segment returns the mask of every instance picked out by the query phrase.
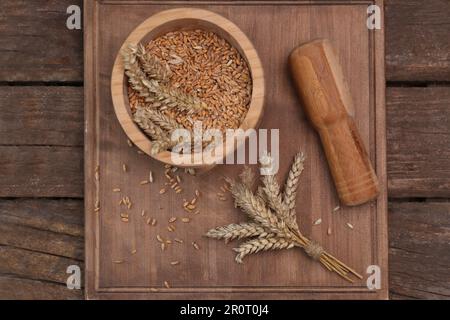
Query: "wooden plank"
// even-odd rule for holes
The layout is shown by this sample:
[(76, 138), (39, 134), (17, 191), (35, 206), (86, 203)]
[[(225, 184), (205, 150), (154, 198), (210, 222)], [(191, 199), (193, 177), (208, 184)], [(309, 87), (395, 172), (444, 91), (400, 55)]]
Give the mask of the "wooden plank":
[(389, 197), (450, 197), (450, 117), (450, 87), (431, 87), (429, 88), (387, 88), (387, 146)]
[[(244, 265), (235, 264), (233, 251), (222, 243), (206, 239), (202, 236), (209, 228), (246, 219), (229, 201), (218, 202), (216, 194), (222, 175), (235, 177), (242, 167), (227, 165), (217, 167), (206, 175), (191, 177), (181, 174), (183, 193), (178, 195), (171, 191), (161, 196), (158, 192), (165, 182), (162, 165), (144, 156), (139, 156), (133, 148), (128, 147), (124, 133), (117, 121), (111, 104), (110, 81), (101, 75), (111, 74), (111, 66), (122, 43), (134, 27), (154, 12), (172, 7), (168, 5), (151, 4), (116, 5), (119, 1), (86, 1), (85, 31), (86, 41), (85, 104), (87, 112), (86, 153), (86, 252), (87, 298), (230, 298), (386, 298), (387, 286), (377, 292), (368, 290), (363, 281), (351, 284), (320, 267), (297, 250), (286, 252), (269, 252), (248, 258)], [(330, 38), (336, 50), (355, 100), (357, 122), (381, 181), (385, 182), (384, 113), (383, 33), (378, 33), (372, 43), (365, 25), (367, 8), (363, 5), (325, 5), (308, 7), (310, 3), (280, 5), (275, 1), (264, 6), (248, 3), (237, 6), (230, 4), (215, 5), (212, 10), (234, 21), (250, 37), (260, 56), (265, 72), (273, 82), (266, 96), (267, 109), (261, 128), (280, 128), (280, 179), (285, 176), (294, 154), (299, 150), (305, 151), (308, 158), (302, 178), (302, 190), (298, 200), (302, 205), (302, 230), (344, 261), (362, 273), (369, 264), (378, 264), (386, 274), (387, 244), (385, 198), (383, 194), (376, 203), (344, 209), (344, 215), (331, 215), (338, 202), (317, 135), (307, 123), (285, 68), (287, 55), (297, 44), (319, 37)], [(167, 220), (172, 214), (182, 218), (182, 198), (190, 198), (198, 188), (203, 194), (198, 204), (201, 214), (198, 218), (193, 216), (190, 224), (177, 223), (176, 232), (167, 233)], [(133, 203), (129, 223), (121, 223), (119, 201), (121, 196), (130, 196)], [(185, 246), (173, 245), (164, 253), (155, 239), (157, 233), (166, 238), (181, 237), (185, 242)], [(142, 209), (159, 221), (156, 227), (150, 227), (140, 215)], [(138, 183), (147, 178), (149, 169), (154, 172), (156, 183), (142, 186)], [(298, 32), (283, 34), (283, 24), (290, 24)], [(311, 228), (318, 215), (322, 215), (323, 226)], [(351, 232), (346, 224), (349, 220), (358, 226), (358, 232)], [(100, 182), (94, 181), (94, 168), (99, 164)], [(171, 259), (182, 261), (176, 270), (168, 264)], [(101, 210), (98, 215), (91, 215), (98, 199)], [(327, 227), (330, 223), (335, 229), (333, 235), (327, 236)], [(120, 170), (122, 163), (126, 163), (130, 169), (125, 174)], [(197, 241), (202, 250), (196, 251), (190, 244)], [(170, 281), (172, 288), (164, 288), (163, 280)], [(122, 193), (113, 193), (112, 188), (121, 188)], [(120, 29), (112, 22), (121, 20)], [(152, 286), (160, 289), (157, 293), (151, 291)], [(313, 21), (313, 28), (303, 27)], [(374, 57), (375, 65), (370, 64), (370, 57)], [(129, 19), (122, 19), (125, 10)], [(267, 47), (268, 36), (273, 42)], [(346, 14), (350, 19), (341, 19)], [(95, 12), (100, 15), (94, 20)], [(261, 16), (266, 17), (263, 24)]]
[(392, 202), (389, 207), (389, 238), (390, 242), (389, 257), (389, 271), (390, 293), (392, 298), (450, 299), (450, 258), (449, 254), (450, 250), (450, 202), (410, 203)]
[(51, 200), (18, 199), (14, 200), (4, 200), (0, 201), (0, 245), (5, 245), (60, 256), (82, 261), (84, 252), (83, 247), (83, 202), (80, 200)]
[(65, 283), (68, 276), (65, 271), (69, 265), (78, 265), (83, 270), (84, 251), (83, 234), (83, 200), (17, 199), (12, 200), (0, 200), (0, 299), (81, 299), (83, 294), (81, 290), (68, 290)]
[[(0, 15), (0, 62), (3, 67), (0, 71), (0, 81), (82, 81), (83, 56), (82, 32), (78, 30), (68, 30), (65, 25), (67, 17), (66, 8), (71, 4), (82, 5), (82, 0), (58, 0), (47, 1), (41, 0), (32, 2), (11, 0), (3, 0)], [(450, 3), (444, 0), (429, 0), (425, 6), (421, 0), (387, 0), (386, 5), (386, 51), (387, 79), (391, 81), (450, 81), (450, 60), (448, 56), (450, 45), (448, 38), (450, 31)]]
[(79, 87), (48, 87), (38, 86), (36, 87), (0, 87), (0, 105), (5, 107), (0, 108), (0, 145), (49, 145), (72, 146), (83, 146), (83, 124), (84, 120), (83, 107), (83, 88)]
[(450, 29), (450, 2), (445, 0), (430, 0), (425, 3), (420, 0), (387, 0), (386, 5), (386, 69), (387, 79), (391, 81), (450, 81), (450, 43), (449, 39)]
[[(391, 202), (389, 206), (390, 269), (390, 299), (397, 299), (422, 298), (429, 299), (436, 299), (449, 298), (450, 290), (448, 264), (448, 255), (450, 239), (448, 233), (450, 225), (450, 204), (439, 202), (405, 203)], [(69, 234), (79, 234), (82, 230), (82, 201), (42, 200), (7, 200), (0, 201), (0, 216), (3, 223), (16, 223), (20, 225), (24, 224), (32, 228), (46, 229)], [(41, 280), (30, 279), (32, 273), (23, 271), (19, 275), (0, 275), (0, 299), (69, 299), (82, 297), (82, 292), (69, 290), (62, 284), (50, 282), (48, 277), (43, 277), (47, 266), (42, 263), (37, 267), (42, 269), (33, 274), (41, 274)], [(6, 266), (0, 266), (0, 269), (6, 269)]]
[(82, 30), (70, 30), (66, 27), (67, 9), (70, 5), (81, 5), (82, 0), (52, 0), (22, 1), (8, 0), (2, 2), (2, 9), (0, 13), (0, 66), (0, 81), (82, 81), (83, 52), (82, 37)]
[(83, 161), (82, 148), (78, 147), (31, 147), (9, 146), (0, 146), (0, 181), (0, 197), (83, 197)]
[(71, 290), (67, 289), (66, 285), (62, 284), (38, 280), (23, 278), (0, 274), (0, 299), (5, 300), (78, 300), (83, 299), (83, 290)]
[[(411, 88), (407, 87), (392, 87), (387, 89), (387, 148), (389, 193), (389, 197), (450, 197), (450, 191), (450, 156), (450, 121), (447, 115), (450, 111), (450, 87)], [(83, 119), (82, 88), (50, 87), (9, 87), (0, 89), (0, 104), (17, 106), (9, 111), (4, 108), (0, 109), (0, 140), (2, 144), (52, 144), (74, 146), (82, 145)], [(23, 196), (17, 185), (7, 187), (4, 180), (3, 196)], [(67, 167), (74, 167), (73, 161), (78, 161), (82, 151), (80, 147), (78, 156), (65, 155)], [(65, 171), (52, 171), (53, 162), (46, 162), (50, 167), (44, 171), (52, 175), (63, 174), (59, 179), (66, 179)], [(82, 170), (76, 170), (71, 178), (82, 181)], [(60, 153), (73, 151), (69, 148), (58, 148)], [(27, 169), (28, 175), (38, 175), (37, 171), (32, 173), (33, 167)], [(18, 167), (16, 172), (22, 172), (26, 168)], [(59, 130), (50, 130), (49, 126), (56, 126)], [(49, 181), (50, 177), (42, 176), (43, 180)], [(16, 189), (11, 194), (6, 191)], [(16, 184), (11, 179), (9, 183)]]
[(76, 265), (83, 269), (83, 265), (80, 261), (58, 256), (43, 253), (35, 251), (31, 251), (9, 246), (0, 245), (0, 274), (14, 275), (18, 277), (28, 277), (35, 280), (54, 282), (64, 284), (66, 283), (68, 275), (66, 272), (67, 268), (72, 265)]

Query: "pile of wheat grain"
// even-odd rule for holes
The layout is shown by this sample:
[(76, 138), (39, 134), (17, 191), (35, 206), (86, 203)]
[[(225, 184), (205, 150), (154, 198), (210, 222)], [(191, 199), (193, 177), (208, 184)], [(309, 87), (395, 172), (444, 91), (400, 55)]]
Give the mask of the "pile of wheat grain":
[[(226, 41), (215, 33), (202, 30), (170, 32), (153, 40), (146, 45), (146, 49), (152, 54), (168, 65), (171, 71), (169, 85), (179, 89), (190, 95), (197, 97), (209, 107), (189, 116), (186, 111), (182, 111), (174, 108), (163, 112), (174, 119), (185, 128), (191, 129), (194, 121), (202, 121), (204, 129), (215, 128), (223, 130), (229, 128), (238, 128), (247, 114), (251, 97), (251, 89), (252, 85), (250, 72), (246, 62), (237, 50)], [(131, 108), (134, 109), (138, 103), (143, 103), (143, 99), (130, 87), (128, 91)]]

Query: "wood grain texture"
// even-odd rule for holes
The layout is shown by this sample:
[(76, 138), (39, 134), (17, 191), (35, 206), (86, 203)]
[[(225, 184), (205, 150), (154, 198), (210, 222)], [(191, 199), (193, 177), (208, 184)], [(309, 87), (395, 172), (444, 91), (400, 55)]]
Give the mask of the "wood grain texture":
[[(320, 267), (298, 250), (283, 252), (271, 252), (251, 257), (241, 266), (233, 261), (234, 254), (230, 247), (201, 237), (209, 228), (243, 219), (242, 213), (235, 209), (231, 201), (217, 202), (212, 186), (217, 185), (223, 175), (236, 176), (241, 168), (237, 166), (219, 166), (207, 174), (193, 178), (182, 175), (184, 192), (180, 195), (169, 192), (161, 196), (158, 192), (164, 182), (162, 165), (128, 147), (125, 136), (115, 116), (111, 102), (108, 76), (120, 46), (134, 27), (153, 13), (171, 7), (157, 4), (148, 5), (136, 3), (126, 6), (127, 19), (121, 19), (125, 7), (116, 1), (108, 1), (94, 8), (96, 2), (85, 2), (86, 87), (85, 100), (87, 121), (85, 165), (86, 185), (86, 250), (87, 298), (95, 298), (214, 298), (386, 298), (387, 288), (377, 292), (369, 292), (363, 282), (351, 285)], [(385, 203), (384, 121), (383, 32), (375, 34), (377, 46), (376, 50), (365, 25), (366, 7), (362, 5), (334, 6), (310, 6), (294, 4), (260, 6), (252, 3), (243, 5), (218, 4), (207, 8), (232, 20), (248, 35), (260, 55), (266, 75), (270, 74), (270, 86), (266, 98), (268, 107), (261, 128), (280, 128), (282, 156), (280, 160), (280, 176), (285, 176), (293, 156), (299, 149), (305, 151), (308, 157), (298, 200), (302, 205), (302, 230), (309, 236), (318, 241), (333, 254), (361, 272), (369, 264), (378, 264), (386, 272), (387, 238), (385, 226)], [(332, 215), (332, 210), (338, 202), (317, 136), (308, 124), (301, 109), (286, 70), (288, 53), (297, 45), (319, 37), (329, 37), (335, 46), (356, 105), (355, 118), (365, 144), (371, 146), (369, 151), (384, 189), (378, 201), (364, 206), (343, 209), (343, 215)], [(204, 194), (199, 201), (200, 216), (188, 224), (176, 223), (176, 236), (186, 241), (184, 246), (173, 245), (163, 254), (155, 238), (157, 233), (166, 238), (175, 236), (167, 231), (166, 222), (171, 215), (183, 217), (181, 206), (183, 197), (190, 198), (197, 188)], [(118, 203), (121, 196), (130, 196), (133, 203), (129, 223), (121, 223)], [(142, 208), (159, 221), (157, 227), (150, 227), (140, 215)], [(154, 172), (155, 183), (143, 186), (138, 183), (147, 178), (149, 169)], [(311, 228), (318, 215), (322, 216), (324, 227)], [(285, 23), (295, 26), (296, 33), (283, 33)], [(176, 270), (168, 264), (171, 259), (181, 260), (180, 268)], [(349, 220), (359, 228), (354, 233), (345, 225)], [(100, 180), (94, 180), (94, 169), (99, 164)], [(198, 252), (189, 244), (195, 240), (202, 248)], [(376, 83), (374, 68), (369, 62), (370, 51), (376, 65)], [(327, 224), (336, 230), (331, 236), (327, 236)], [(126, 174), (120, 171), (123, 162), (130, 168)], [(97, 215), (93, 214), (97, 199), (101, 210)], [(162, 284), (165, 279), (171, 283), (171, 289), (163, 288)], [(323, 20), (327, 22), (311, 24), (311, 29), (301, 25)], [(265, 45), (268, 35), (272, 40), (271, 46)], [(152, 286), (160, 289), (158, 293), (150, 292)], [(112, 188), (121, 188), (121, 193), (113, 193)], [(121, 21), (119, 29), (113, 21)], [(344, 15), (350, 17), (344, 20), (339, 18)], [(93, 17), (96, 11), (101, 17)], [(301, 273), (297, 267), (301, 261)]]
[[(407, 87), (387, 88), (386, 96), (387, 114), (387, 131), (388, 193), (390, 197), (450, 197), (450, 164), (449, 159), (450, 131), (450, 122), (448, 115), (450, 111), (450, 89), (445, 87), (413, 88)], [(0, 89), (3, 93), (0, 98), (4, 105), (15, 104), (17, 109), (0, 108), (0, 120), (2, 133), (0, 140), (2, 144), (32, 145), (37, 144), (52, 144), (72, 146), (79, 146), (83, 140), (82, 124), (83, 100), (82, 88), (50, 87), (9, 87)], [(54, 163), (49, 161), (41, 163), (38, 167), (27, 167), (26, 171), (28, 176), (40, 176), (40, 179), (48, 182), (66, 180), (82, 181), (83, 170), (74, 170), (69, 178), (62, 170), (52, 170)], [(39, 189), (34, 193), (26, 183), (19, 185), (12, 179), (3, 182), (3, 196), (39, 196)], [(66, 166), (73, 167), (80, 161), (81, 154), (75, 155), (72, 148), (53, 146), (50, 150), (55, 150), (67, 161)], [(7, 148), (10, 153), (18, 152), (27, 153), (23, 148)], [(60, 132), (54, 132), (49, 126), (57, 126)], [(61, 196), (67, 196), (69, 190), (61, 190)], [(23, 172), (24, 166), (17, 168), (17, 172)], [(82, 195), (79, 187), (77, 197)], [(69, 183), (64, 187), (73, 188)], [(20, 118), (23, 124), (17, 124)], [(49, 186), (48, 188), (57, 188), (57, 186)], [(81, 148), (77, 151), (82, 152)]]
[(37, 280), (6, 275), (0, 275), (0, 299), (5, 300), (79, 300), (83, 299), (83, 292), (80, 290), (68, 290), (65, 284), (53, 283), (53, 282)]
[(450, 81), (450, 43), (449, 39), (450, 29), (450, 2), (446, 0), (431, 0), (424, 2), (420, 0), (386, 0), (386, 7), (386, 69), (387, 79), (391, 81)]
[(0, 81), (80, 81), (82, 77), (83, 57), (82, 30), (67, 30), (66, 23), (67, 16), (66, 11), (70, 5), (81, 5), (82, 0), (38, 0), (34, 1), (18, 0), (2, 1), (2, 7), (0, 13), (0, 67)]
[(0, 244), (24, 249), (32, 251), (37, 251), (69, 258), (77, 260), (83, 260), (83, 242), (84, 224), (82, 202), (81, 200), (51, 200), (17, 199), (15, 200), (4, 200), (0, 201)]
[[(390, 247), (389, 251), (390, 267), (390, 299), (448, 299), (450, 294), (450, 285), (448, 281), (448, 255), (450, 239), (448, 233), (450, 226), (450, 204), (446, 202), (433, 202), (407, 203), (391, 202), (389, 206), (389, 229)], [(48, 200), (44, 199), (28, 200), (0, 200), (0, 214), (1, 224), (8, 224), (28, 228), (29, 233), (37, 232), (36, 238), (40, 238), (39, 234), (44, 231), (77, 237), (83, 233), (83, 200)], [(84, 296), (83, 291), (73, 290), (68, 290), (63, 283), (64, 278), (59, 270), (54, 276), (48, 267), (45, 253), (34, 257), (36, 271), (12, 267), (8, 261), (2, 261), (1, 270), (8, 270), (9, 274), (0, 273), (0, 299), (79, 299)], [(33, 249), (25, 244), (31, 241), (26, 241), (24, 246), (18, 242), (16, 248), (26, 248), (24, 252), (31, 251), (42, 253), (47, 249)], [(83, 248), (83, 244), (77, 241), (72, 244), (80, 252)], [(84, 258), (82, 254), (76, 254), (73, 258), (78, 259), (72, 263), (80, 264), (79, 260)], [(21, 263), (29, 259), (28, 254), (17, 251), (25, 258), (20, 257)], [(0, 245), (5, 245), (5, 238), (0, 232)], [(15, 236), (20, 240), (20, 233)], [(8, 252), (8, 257), (15, 256)]]
[[(409, 165), (395, 161), (395, 170), (390, 170), (390, 177), (395, 175), (397, 183), (389, 185), (389, 194), (396, 197), (448, 196), (448, 162), (433, 162), (438, 152), (446, 152), (448, 148), (447, 138), (448, 126), (448, 90), (444, 88), (392, 88), (387, 91), (388, 120), (392, 117), (405, 120), (411, 124), (421, 124), (403, 127), (404, 121), (388, 122), (388, 146), (402, 144), (405, 134), (427, 138), (426, 153), (414, 143), (408, 145), (417, 147), (413, 153), (406, 148), (390, 149), (388, 159), (396, 156), (396, 151), (403, 158), (409, 156)], [(387, 76), (390, 81), (424, 81), (428, 79), (448, 80), (448, 63), (441, 61), (448, 45), (448, 14), (445, 9), (449, 2), (433, 0), (427, 2), (402, 0), (388, 0), (386, 4), (388, 65)], [(10, 31), (13, 25), (5, 25), (1, 19), (0, 38), (3, 62), (8, 56), (7, 64), (15, 55), (5, 53), (5, 48), (23, 48), (22, 64), (16, 64), (13, 72), (2, 73), (1, 81), (76, 81), (82, 81), (82, 36), (80, 31), (61, 32), (65, 19), (65, 8), (70, 4), (78, 4), (81, 0), (65, 1), (56, 1), (65, 5), (52, 14), (53, 4), (45, 14), (60, 16), (51, 30), (41, 21), (49, 17), (36, 14), (38, 6), (43, 7), (52, 1), (28, 1), (4, 0), (1, 9), (21, 4), (20, 10), (15, 11), (14, 21), (27, 21), (29, 30), (34, 29), (36, 42), (29, 42), (32, 36), (22, 35), (18, 32), (12, 37), (8, 37), (5, 32)], [(443, 286), (443, 279), (448, 279), (448, 271), (440, 265), (436, 266), (435, 262), (440, 260), (442, 245), (433, 246), (433, 239), (427, 237), (428, 245), (419, 256), (414, 254), (416, 246), (420, 248), (420, 240), (408, 236), (410, 228), (420, 233), (424, 225), (439, 231), (439, 226), (447, 222), (440, 220), (441, 214), (449, 211), (441, 206), (421, 202), (401, 205), (409, 207), (400, 215), (395, 215), (397, 203), (390, 204), (390, 239), (401, 233), (402, 243), (409, 251), (390, 249), (391, 298), (439, 298), (448, 294), (448, 287)], [(31, 279), (25, 273), (20, 276), (0, 274), (0, 297), (7, 299), (63, 299), (82, 298), (81, 292), (68, 290), (64, 284)], [(2, 221), (20, 226), (21, 221), (33, 222), (28, 231), (48, 225), (52, 231), (61, 230), (65, 234), (75, 235), (83, 231), (81, 225), (45, 214), (50, 209), (39, 209), (40, 203), (52, 202), (52, 200), (36, 199), (36, 210), (25, 210), (29, 213), (20, 220), (14, 217), (2, 217)], [(61, 140), (51, 133), (43, 139), (37, 136), (30, 136), (25, 132), (22, 138), (12, 133), (10, 137), (14, 143), (35, 144), (44, 142), (60, 144)], [(417, 179), (409, 175), (417, 171), (409, 169), (416, 156), (426, 162), (434, 164), (428, 168), (422, 165), (421, 170), (427, 170), (435, 179)], [(34, 193), (27, 184), (22, 184), (23, 192), (19, 192), (18, 187), (11, 178), (8, 190), (14, 190), (14, 194), (3, 191), (3, 196)], [(48, 169), (42, 170), (35, 166), (27, 170), (22, 166), (17, 171), (28, 176), (44, 172), (52, 174), (52, 164), (46, 161)], [(54, 50), (28, 50), (23, 43), (28, 43), (35, 49), (52, 37), (59, 41), (53, 41)], [(19, 199), (8, 203), (1, 212), (13, 214), (22, 211)], [(65, 208), (73, 206), (64, 204), (67, 200), (55, 201), (54, 210), (61, 213), (61, 217), (67, 217)], [(38, 94), (38, 106), (42, 101), (42, 112), (53, 111), (53, 106)], [(47, 121), (43, 121), (26, 127), (44, 134)], [(71, 59), (76, 56), (77, 62), (67, 65), (61, 59), (54, 59), (62, 52)], [(395, 222), (397, 218), (406, 220), (410, 212), (416, 212), (416, 223)], [(36, 58), (53, 62), (41, 66), (46, 71), (34, 70)], [(430, 103), (441, 111), (432, 112), (432, 116), (425, 111)], [(10, 98), (20, 104), (20, 90), (11, 91), (19, 96)], [(49, 93), (53, 90), (64, 97), (60, 87), (51, 87)], [(82, 181), (82, 171), (76, 171), (73, 175)], [(403, 47), (413, 51), (411, 55), (405, 57)], [(438, 231), (437, 243), (442, 243), (442, 232)], [(441, 32), (447, 33), (442, 37), (434, 37), (432, 42), (428, 40)], [(404, 108), (409, 110), (407, 119), (402, 118)], [(8, 10), (1, 10), (0, 17), (7, 17)], [(411, 46), (418, 46), (427, 49), (414, 51)], [(426, 214), (426, 221), (419, 220), (421, 213)], [(70, 149), (54, 147), (60, 153)], [(408, 262), (412, 269), (406, 272), (404, 267)], [(4, 108), (0, 109), (0, 119), (5, 115)], [(78, 49), (65, 51), (67, 45)], [(422, 136), (421, 125), (428, 129)], [(399, 99), (397, 93), (393, 95), (392, 91), (402, 91)], [(37, 188), (36, 196), (41, 196), (41, 189)], [(402, 37), (409, 40), (392, 41)], [(46, 175), (40, 174), (41, 179), (47, 179)], [(60, 177), (55, 180), (64, 180), (68, 177)], [(70, 167), (69, 157), (64, 156)], [(62, 72), (66, 65), (71, 68)], [(68, 118), (65, 125), (71, 126)], [(82, 200), (75, 200), (79, 203), (82, 208)], [(43, 263), (38, 268), (47, 268)], [(437, 170), (442, 174), (435, 174), (433, 170)], [(83, 136), (81, 131), (74, 135)], [(407, 12), (415, 12), (411, 17)], [(50, 104), (46, 110), (44, 103)], [(62, 174), (59, 169), (54, 174)], [(82, 148), (78, 150), (81, 158)], [(391, 20), (395, 16), (399, 21)], [(37, 94), (29, 91), (31, 96)], [(439, 147), (432, 149), (433, 144)], [(42, 275), (46, 271), (38, 271)], [(11, 143), (4, 139), (5, 144)], [(404, 65), (408, 71), (403, 71)], [(69, 101), (74, 97), (69, 95)], [(82, 114), (82, 104), (79, 110)]]
[[(71, 4), (82, 5), (82, 0), (56, 0), (48, 1), (40, 0), (31, 2), (23, 0), (3, 0), (0, 15), (0, 62), (3, 67), (0, 71), (0, 81), (83, 81), (83, 75), (83, 51), (82, 30), (71, 31), (66, 29), (66, 8)], [(449, 13), (450, 5), (447, 0), (429, 0), (426, 5), (420, 0), (389, 0), (385, 2), (386, 10), (386, 27), (388, 31), (386, 37), (387, 64), (386, 79), (392, 81), (450, 81), (450, 65), (448, 57), (449, 47), (448, 35), (450, 31)]]
[(354, 109), (349, 90), (330, 42), (326, 40), (315, 40), (297, 47), (289, 56), (289, 64), (296, 89), (302, 101), (302, 105), (313, 127), (318, 131), (337, 192), (342, 203), (349, 206), (359, 205), (377, 198), (379, 191), (378, 181), (365, 147), (353, 118)]
[(66, 270), (69, 265), (78, 265), (83, 270), (84, 251), (83, 242), (83, 200), (16, 199), (18, 200), (0, 200), (0, 299), (82, 299), (82, 290), (68, 290), (66, 286), (67, 275)]
[(389, 197), (450, 197), (450, 117), (450, 87), (431, 87), (429, 88), (388, 88), (387, 95), (387, 126), (388, 148), (387, 152), (389, 184)]
[(82, 148), (78, 147), (52, 147), (30, 146), (25, 147), (17, 146), (0, 146), (0, 181), (0, 197), (83, 197), (83, 161)]
[(389, 205), (389, 239), (390, 245), (389, 256), (390, 293), (392, 298), (401, 299), (413, 298), (418, 299), (450, 299), (450, 280), (449, 276), (450, 258), (450, 202), (426, 202), (420, 203), (394, 202)]
[(0, 105), (5, 107), (0, 108), (0, 145), (36, 145), (79, 146), (83, 146), (83, 126), (84, 122), (83, 107), (83, 88), (79, 87), (53, 87), (33, 86), (31, 87), (0, 87)]

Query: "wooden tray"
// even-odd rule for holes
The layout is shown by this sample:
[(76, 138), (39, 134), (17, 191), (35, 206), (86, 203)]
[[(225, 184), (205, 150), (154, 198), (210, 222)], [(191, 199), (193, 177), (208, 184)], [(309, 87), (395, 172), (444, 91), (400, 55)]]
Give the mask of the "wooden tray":
[[(84, 2), (85, 14), (85, 103), (86, 121), (85, 154), (86, 274), (86, 292), (89, 299), (123, 298), (154, 299), (209, 299), (213, 298), (256, 299), (341, 298), (364, 299), (387, 298), (387, 245), (386, 200), (384, 75), (384, 30), (371, 31), (366, 28), (367, 6), (376, 2), (382, 8), (382, 1), (341, 1), (337, 2), (299, 1), (89, 1)], [(368, 290), (365, 279), (351, 284), (312, 261), (300, 250), (270, 252), (247, 257), (243, 266), (234, 262), (233, 245), (201, 237), (209, 228), (246, 219), (230, 201), (216, 201), (222, 175), (235, 176), (243, 167), (236, 165), (217, 166), (205, 176), (183, 177), (183, 194), (169, 192), (163, 195), (158, 192), (164, 183), (163, 166), (127, 145), (127, 140), (115, 116), (111, 100), (110, 79), (112, 65), (119, 48), (130, 32), (147, 17), (162, 10), (182, 6), (205, 8), (221, 14), (238, 25), (253, 42), (261, 58), (266, 76), (266, 110), (261, 128), (279, 128), (281, 152), (279, 178), (284, 179), (295, 152), (302, 150), (307, 155), (306, 168), (302, 176), (297, 202), (301, 228), (304, 234), (319, 242), (330, 252), (364, 275), (369, 264), (381, 267), (381, 290)], [(294, 47), (310, 39), (328, 37), (334, 45), (350, 87), (356, 110), (356, 121), (381, 183), (382, 193), (376, 202), (353, 208), (343, 208), (336, 213), (332, 212), (338, 201), (318, 137), (306, 121), (288, 76), (287, 56)], [(167, 220), (172, 216), (181, 217), (185, 215), (181, 205), (183, 198), (191, 198), (196, 188), (202, 192), (198, 215), (188, 224), (176, 222), (176, 232), (167, 232)], [(122, 195), (129, 195), (134, 203), (128, 224), (121, 222), (118, 203)], [(174, 244), (162, 253), (156, 238), (157, 233), (170, 238), (177, 237), (184, 240), (184, 244)], [(142, 209), (159, 221), (156, 227), (148, 226), (140, 214)], [(146, 178), (150, 169), (155, 173), (155, 183), (142, 186), (138, 183)], [(99, 165), (100, 181), (95, 180), (95, 167)], [(93, 212), (97, 198), (101, 208), (99, 213)], [(320, 226), (311, 225), (317, 218), (323, 218)], [(195, 240), (201, 249), (197, 251), (190, 244)], [(122, 163), (127, 163), (129, 171), (122, 173)], [(172, 260), (180, 260), (180, 266), (170, 266)], [(164, 288), (163, 281), (169, 281), (171, 288)], [(113, 193), (112, 188), (121, 188), (121, 193)], [(353, 230), (346, 226), (348, 222), (355, 226)], [(332, 235), (327, 235), (328, 227), (332, 228)], [(119, 265), (115, 260), (124, 260)]]

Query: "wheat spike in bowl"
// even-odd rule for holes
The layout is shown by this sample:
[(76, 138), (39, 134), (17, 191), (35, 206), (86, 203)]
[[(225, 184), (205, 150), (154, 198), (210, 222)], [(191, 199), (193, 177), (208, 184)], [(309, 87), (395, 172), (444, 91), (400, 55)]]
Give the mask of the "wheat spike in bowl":
[[(111, 80), (112, 99), (116, 115), (129, 140), (145, 153), (166, 164), (182, 167), (202, 168), (211, 167), (211, 158), (205, 163), (192, 163), (184, 164), (174, 163), (172, 150), (179, 141), (171, 138), (176, 129), (185, 129), (191, 132), (197, 123), (201, 123), (202, 129), (216, 129), (224, 132), (227, 129), (257, 129), (262, 119), (264, 103), (264, 79), (262, 65), (254, 46), (244, 33), (233, 23), (220, 15), (206, 10), (190, 8), (179, 8), (160, 12), (150, 17), (132, 31), (123, 44), (114, 63)], [(227, 153), (235, 151), (239, 146), (233, 143), (234, 147), (224, 151), (220, 158), (225, 158)]]

